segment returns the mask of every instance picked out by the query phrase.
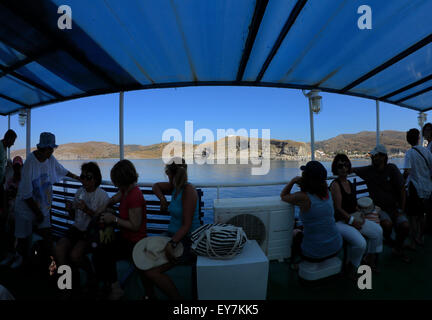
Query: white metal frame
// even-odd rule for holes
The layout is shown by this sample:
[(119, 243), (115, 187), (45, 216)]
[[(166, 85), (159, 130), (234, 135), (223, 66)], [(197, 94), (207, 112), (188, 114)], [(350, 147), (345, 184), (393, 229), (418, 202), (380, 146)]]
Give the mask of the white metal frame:
[(380, 144), (380, 117), (379, 106), (379, 102), (380, 101), (376, 100), (376, 145)]
[(26, 121), (26, 157), (30, 154), (31, 150), (31, 109), (29, 108), (25, 110), (27, 111)]
[(120, 160), (124, 160), (124, 92), (120, 92), (119, 97), (119, 136)]

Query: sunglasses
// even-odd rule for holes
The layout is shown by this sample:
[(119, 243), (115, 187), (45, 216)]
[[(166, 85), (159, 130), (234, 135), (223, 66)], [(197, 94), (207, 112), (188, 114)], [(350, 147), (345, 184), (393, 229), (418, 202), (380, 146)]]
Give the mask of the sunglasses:
[(347, 163), (340, 163), (337, 165), (337, 169), (341, 169), (345, 167), (345, 168), (349, 168), (349, 164)]
[(80, 177), (82, 180), (88, 180), (86, 181), (91, 180), (93, 179), (93, 175), (87, 174), (88, 175), (81, 174)]

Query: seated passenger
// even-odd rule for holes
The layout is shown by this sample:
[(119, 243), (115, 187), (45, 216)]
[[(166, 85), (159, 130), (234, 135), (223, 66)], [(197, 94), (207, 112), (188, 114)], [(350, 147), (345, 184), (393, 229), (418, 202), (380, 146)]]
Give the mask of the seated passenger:
[[(103, 280), (110, 291), (108, 299), (113, 300), (120, 299), (123, 295), (123, 291), (118, 281), (117, 276), (116, 261), (122, 259), (131, 260), (133, 248), (137, 242), (146, 236), (146, 204), (142, 192), (136, 184), (138, 179), (138, 175), (134, 166), (129, 160), (121, 160), (115, 164), (111, 171), (111, 178), (112, 182), (119, 190), (104, 206), (96, 211), (101, 213), (100, 222), (106, 225), (116, 226), (121, 230), (115, 236), (112, 242), (105, 244), (101, 243), (94, 251), (93, 260), (97, 278)], [(111, 213), (107, 212), (107, 208), (119, 202), (119, 218)]]
[[(301, 255), (303, 259), (313, 262), (320, 262), (332, 257), (336, 256), (342, 247), (343, 241), (335, 223), (333, 202), (326, 182), (327, 172), (321, 163), (314, 161), (310, 161), (306, 165), (301, 167), (302, 172), (302, 177), (295, 177), (290, 182), (283, 190), (280, 195), (282, 200), (300, 207), (300, 218), (303, 224), (303, 238), (301, 242)], [(291, 193), (294, 184), (298, 184), (300, 188), (300, 192)]]
[[(142, 272), (142, 278), (146, 291), (146, 295), (149, 299), (154, 298), (154, 285), (158, 287), (165, 294), (171, 299), (180, 299), (181, 295), (173, 282), (165, 272), (173, 267), (180, 262), (184, 263), (194, 258), (190, 250), (191, 244), (190, 236), (191, 232), (200, 226), (199, 215), (199, 200), (196, 189), (192, 184), (188, 182), (187, 170), (187, 166), (184, 159), (174, 158), (165, 166), (165, 172), (168, 176), (169, 182), (161, 182), (153, 184), (153, 192), (161, 200), (161, 211), (168, 211), (170, 215), (170, 222), (168, 228), (168, 236), (172, 238), (167, 244), (165, 248), (165, 253), (169, 262), (163, 265)], [(184, 249), (183, 254), (180, 258), (176, 259), (172, 252), (181, 241)], [(170, 204), (168, 205), (165, 195), (172, 195)]]
[(70, 215), (74, 220), (73, 224), (66, 233), (66, 237), (60, 239), (57, 243), (55, 251), (56, 263), (58, 266), (66, 264), (71, 265), (74, 272), (72, 279), (78, 279), (75, 283), (79, 283), (79, 272), (76, 272), (79, 267), (86, 271), (87, 275), (90, 280), (94, 279), (92, 267), (89, 260), (85, 256), (88, 250), (91, 241), (89, 231), (89, 226), (91, 221), (97, 218), (96, 210), (107, 203), (109, 197), (107, 193), (99, 187), (102, 180), (101, 172), (98, 166), (95, 162), (90, 162), (82, 164), (80, 178), (84, 186), (77, 190), (73, 203), (69, 202), (66, 203), (66, 208)]
[(365, 261), (373, 270), (377, 271), (376, 264), (376, 254), (382, 251), (382, 228), (377, 224), (364, 218), (356, 219), (352, 214), (358, 211), (356, 195), (352, 184), (347, 178), (348, 173), (351, 169), (351, 162), (345, 154), (337, 154), (332, 163), (332, 172), (337, 178), (331, 183), (330, 188), (334, 204), (336, 225), (344, 240), (348, 243), (347, 272), (352, 277), (357, 276), (357, 270), (362, 260), (364, 253), (367, 253)]
[[(388, 162), (387, 149), (382, 145), (378, 145), (370, 152), (372, 164), (368, 166), (352, 168), (353, 172), (366, 182), (370, 196), (375, 204), (382, 209), (379, 213), (381, 226), (383, 230), (384, 239), (393, 247), (393, 255), (401, 258), (404, 262), (408, 263), (412, 260), (404, 253), (403, 244), (409, 233), (409, 226), (407, 218), (404, 214), (405, 206), (405, 186), (403, 177), (399, 170), (395, 165)], [(393, 243), (391, 237), (393, 226), (395, 227), (396, 239)]]

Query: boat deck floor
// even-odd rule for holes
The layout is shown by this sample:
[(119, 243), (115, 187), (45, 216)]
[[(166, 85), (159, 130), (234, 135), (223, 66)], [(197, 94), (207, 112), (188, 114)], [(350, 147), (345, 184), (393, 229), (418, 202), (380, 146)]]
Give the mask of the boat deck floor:
[[(372, 276), (372, 290), (359, 290), (356, 283), (341, 276), (329, 279), (311, 286), (300, 282), (296, 272), (291, 269), (288, 261), (281, 262), (275, 261), (270, 261), (267, 296), (267, 300), (400, 300), (420, 300), (432, 298), (432, 279), (429, 275), (432, 269), (432, 236), (428, 235), (425, 238), (425, 246), (408, 252), (413, 261), (409, 264), (403, 262), (399, 259), (392, 256), (390, 247), (385, 246), (380, 258), (379, 268), (381, 272)], [(53, 279), (48, 277), (48, 271), (44, 272), (27, 266), (15, 271), (5, 267), (0, 267), (0, 283), (7, 288), (17, 300), (49, 300), (59, 298), (60, 292), (55, 286)], [(192, 299), (191, 280), (191, 266), (178, 266), (168, 272), (176, 284), (184, 298), (188, 300)], [(144, 294), (138, 274), (134, 271), (124, 284), (125, 295), (123, 300), (141, 300)], [(129, 271), (131, 265), (124, 261), (119, 261), (118, 268), (120, 279)], [(94, 299), (95, 297), (78, 295), (77, 299)], [(162, 294), (158, 292), (160, 299), (166, 299)]]

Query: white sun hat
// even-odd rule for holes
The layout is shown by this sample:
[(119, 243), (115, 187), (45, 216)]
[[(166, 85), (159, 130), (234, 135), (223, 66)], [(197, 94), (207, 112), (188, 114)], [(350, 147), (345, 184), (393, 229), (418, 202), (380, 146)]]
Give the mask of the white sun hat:
[[(133, 255), (133, 260), (137, 268), (141, 270), (146, 270), (168, 263), (168, 260), (165, 254), (165, 248), (167, 244), (171, 239), (170, 237), (158, 236), (150, 236), (152, 237), (147, 237), (137, 242), (133, 250), (132, 257)], [(182, 243), (178, 243), (177, 247), (174, 250), (174, 254), (176, 258), (180, 257), (183, 253), (183, 247)]]

